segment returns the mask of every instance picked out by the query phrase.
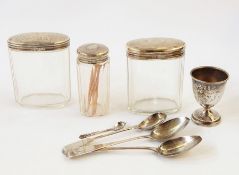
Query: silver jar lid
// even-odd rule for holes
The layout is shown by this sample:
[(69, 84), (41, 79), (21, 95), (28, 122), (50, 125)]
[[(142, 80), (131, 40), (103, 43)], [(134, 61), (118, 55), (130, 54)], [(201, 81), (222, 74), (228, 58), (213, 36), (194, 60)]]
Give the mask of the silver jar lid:
[(169, 38), (141, 38), (143, 39), (138, 39), (130, 41), (127, 44), (127, 53), (130, 58), (137, 59), (173, 59), (178, 58), (184, 55), (185, 47), (185, 43), (182, 41), (177, 39)]
[(107, 59), (108, 61), (108, 54), (109, 50), (108, 49), (105, 45), (96, 43), (88, 43), (90, 44), (85, 44), (81, 46), (77, 49), (78, 57), (78, 62), (81, 62), (91, 64), (101, 63), (106, 61)]
[(37, 32), (33, 33), (24, 33), (13, 36), (8, 39), (8, 46), (11, 50), (12, 49), (23, 51), (46, 51), (62, 49), (68, 47), (70, 44), (70, 38), (66, 35), (57, 33), (41, 32)]

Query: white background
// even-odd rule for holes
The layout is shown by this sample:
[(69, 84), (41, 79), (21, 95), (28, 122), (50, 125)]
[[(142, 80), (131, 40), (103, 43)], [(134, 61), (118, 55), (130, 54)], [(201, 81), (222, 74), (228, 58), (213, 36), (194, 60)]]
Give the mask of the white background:
[[(195, 174), (222, 174), (239, 175), (239, 110), (238, 106), (239, 96), (239, 66), (238, 62), (239, 56), (239, 0), (203, 0), (199, 1), (185, 0), (178, 1), (142, 0), (115, 1), (111, 0), (90, 0), (86, 1), (80, 0), (36, 0), (0, 0), (0, 7), (0, 175), (43, 175), (116, 174)], [(61, 153), (61, 149), (65, 144), (75, 141), (80, 133), (111, 127), (116, 122), (120, 120), (126, 121), (130, 124), (135, 124), (146, 117), (132, 114), (127, 111), (127, 95), (125, 43), (129, 40), (137, 38), (154, 36), (173, 37), (184, 40), (187, 45), (186, 53), (183, 107), (180, 112), (168, 117), (189, 116), (199, 106), (194, 99), (191, 87), (191, 78), (189, 72), (194, 67), (204, 65), (211, 65), (223, 68), (229, 72), (230, 78), (223, 98), (216, 108), (223, 116), (223, 121), (219, 126), (212, 128), (206, 128), (197, 126), (192, 123), (178, 135), (193, 135), (197, 134), (203, 136), (203, 142), (185, 155), (171, 159), (163, 158), (153, 153), (146, 151), (101, 153), (75, 160), (68, 160)], [(9, 63), (7, 45), (6, 40), (12, 35), (23, 32), (32, 32), (41, 31), (58, 32), (68, 34), (71, 39), (71, 61), (72, 95), (71, 103), (64, 109), (49, 110), (31, 109), (21, 107), (15, 103), (14, 98)], [(111, 111), (109, 115), (101, 118), (88, 118), (80, 115), (78, 104), (76, 78), (76, 50), (78, 46), (87, 42), (96, 42), (103, 43), (109, 47), (111, 59)], [(145, 141), (142, 145), (158, 145), (159, 143)]]

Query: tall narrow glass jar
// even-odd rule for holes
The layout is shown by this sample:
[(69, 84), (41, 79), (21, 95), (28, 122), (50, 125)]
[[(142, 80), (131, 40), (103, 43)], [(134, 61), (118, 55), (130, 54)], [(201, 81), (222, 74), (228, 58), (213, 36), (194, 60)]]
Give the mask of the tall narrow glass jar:
[(78, 68), (78, 82), (79, 96), (80, 108), (82, 115), (89, 116), (101, 116), (107, 114), (109, 107), (109, 68), (108, 49), (105, 45), (94, 43), (86, 44), (79, 47), (77, 51), (78, 53), (77, 64), (78, 62), (77, 70)]
[(177, 112), (181, 107), (181, 100), (183, 84), (184, 62), (184, 53), (185, 43), (180, 40), (169, 38), (145, 38), (129, 41), (127, 44), (128, 68), (128, 107), (132, 112), (147, 114), (157, 112), (161, 112), (170, 113)]
[(70, 41), (69, 37), (63, 34), (55, 33), (25, 33), (16, 35), (9, 38), (8, 43), (12, 73), (15, 96), (17, 103), (18, 103), (24, 106), (37, 107), (63, 107), (70, 99), (70, 80), (69, 47)]

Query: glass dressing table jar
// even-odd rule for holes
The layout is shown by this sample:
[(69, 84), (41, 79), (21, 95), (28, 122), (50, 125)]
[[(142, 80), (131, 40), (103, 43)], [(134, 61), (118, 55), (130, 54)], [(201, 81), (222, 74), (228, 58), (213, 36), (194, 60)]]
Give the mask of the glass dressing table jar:
[(132, 111), (138, 113), (149, 114), (157, 112), (173, 113), (178, 111), (181, 107), (181, 101), (183, 85), (184, 61), (184, 57), (185, 43), (181, 40), (170, 38), (143, 38), (130, 41), (127, 44), (128, 68), (128, 108)]
[(65, 106), (70, 99), (70, 64), (69, 49), (70, 41), (69, 37), (63, 34), (55, 33), (25, 33), (16, 35), (9, 38), (8, 43), (10, 59), (13, 81), (16, 102), (24, 106), (37, 107), (61, 107)]
[(106, 115), (109, 110), (109, 99), (110, 91), (109, 87), (110, 83), (110, 76), (109, 67), (110, 65), (108, 53), (109, 52), (108, 48), (104, 45), (99, 43), (89, 43), (80, 46), (77, 51), (78, 55), (77, 60), (78, 80), (79, 98), (81, 114), (87, 116), (99, 116)]

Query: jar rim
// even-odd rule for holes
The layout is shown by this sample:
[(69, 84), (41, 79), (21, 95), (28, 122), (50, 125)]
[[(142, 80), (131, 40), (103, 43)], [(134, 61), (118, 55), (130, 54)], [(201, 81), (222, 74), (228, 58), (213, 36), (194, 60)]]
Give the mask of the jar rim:
[(185, 43), (179, 39), (158, 37), (153, 37), (155, 38), (143, 38), (132, 40), (127, 43), (127, 52), (128, 56), (130, 56), (134, 58), (143, 59), (168, 59), (177, 58), (183, 56), (185, 51)]
[(44, 32), (32, 32), (30, 33), (24, 33), (18, 34), (13, 36), (8, 39), (8, 47), (11, 49), (19, 50), (24, 51), (45, 51), (56, 50), (66, 48), (70, 45), (70, 39), (67, 35), (58, 33)]
[(98, 43), (86, 43), (88, 44), (84, 44), (78, 47), (77, 51), (78, 55), (78, 62), (82, 62), (92, 64), (106, 62), (104, 61), (108, 60), (108, 54), (109, 50), (105, 45)]

